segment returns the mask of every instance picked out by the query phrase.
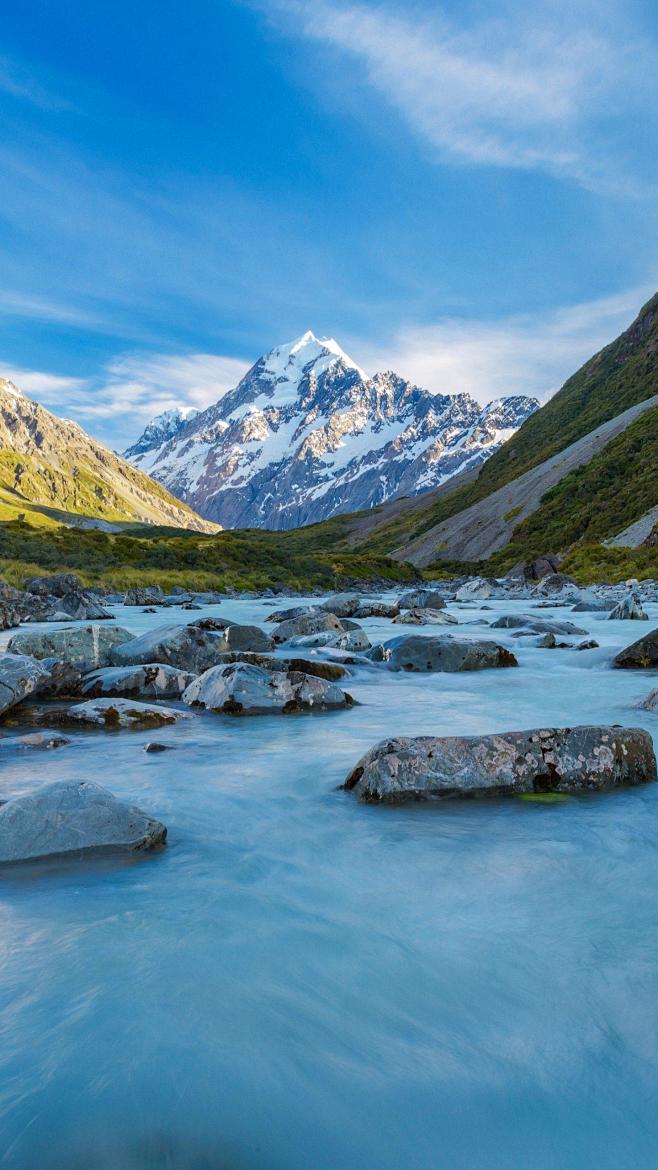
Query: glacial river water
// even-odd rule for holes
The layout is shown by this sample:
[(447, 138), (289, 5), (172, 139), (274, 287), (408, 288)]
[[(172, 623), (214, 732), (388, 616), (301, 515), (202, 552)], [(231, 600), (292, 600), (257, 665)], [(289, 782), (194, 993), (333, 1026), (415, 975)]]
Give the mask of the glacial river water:
[[(520, 647), (506, 630), (490, 635), (517, 649), (521, 669), (450, 675), (391, 674), (380, 668), (358, 668), (346, 685), (361, 705), (332, 714), (236, 719), (201, 713), (188, 723), (154, 733), (77, 732), (67, 749), (0, 759), (0, 796), (55, 778), (92, 778), (163, 819), (170, 831), (166, 850), (137, 860), (60, 861), (5, 871), (0, 884), (0, 1168), (8, 1170), (653, 1170), (658, 1164), (658, 785), (540, 805), (515, 799), (389, 808), (363, 806), (336, 788), (363, 752), (385, 735), (472, 733), (591, 722), (617, 722), (658, 731), (658, 717), (634, 706), (658, 681), (658, 673), (610, 671), (611, 655), (652, 626), (554, 610), (591, 631), (602, 647), (585, 653)], [(199, 616), (178, 611), (150, 615), (117, 606), (118, 622), (134, 630)], [(271, 608), (265, 602), (233, 601), (206, 611), (261, 623)], [(528, 604), (495, 602), (490, 610), (455, 610), (462, 622), (485, 622), (497, 612), (528, 611)], [(364, 621), (373, 640), (415, 629)], [(142, 751), (149, 737), (174, 744), (175, 750), (153, 756)], [(459, 633), (486, 635), (483, 624), (466, 624)]]

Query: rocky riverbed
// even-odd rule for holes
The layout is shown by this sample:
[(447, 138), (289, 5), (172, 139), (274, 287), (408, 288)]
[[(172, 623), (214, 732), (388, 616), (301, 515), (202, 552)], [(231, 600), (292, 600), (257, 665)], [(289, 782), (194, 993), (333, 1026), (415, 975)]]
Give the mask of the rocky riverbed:
[[(568, 1170), (649, 1167), (658, 1153), (656, 1113), (657, 933), (658, 784), (646, 783), (602, 793), (546, 792), (373, 807), (339, 788), (373, 746), (391, 737), (467, 737), (578, 726), (639, 728), (658, 738), (658, 712), (642, 705), (658, 681), (645, 647), (636, 653), (637, 666), (613, 669), (614, 656), (658, 627), (658, 592), (647, 586), (576, 594), (571, 586), (504, 588), (462, 582), (404, 602), (417, 621), (396, 622), (397, 594), (359, 598), (359, 605), (320, 598), (189, 599), (193, 613), (146, 596), (128, 606), (91, 598), (112, 615), (101, 626), (159, 645), (158, 627), (191, 624), (202, 633), (177, 638), (175, 659), (136, 677), (129, 642), (106, 635), (111, 663), (77, 659), (88, 680), (77, 696), (34, 694), (6, 710), (0, 746), (0, 800), (73, 779), (102, 787), (169, 835), (135, 826), (156, 851), (49, 860), (5, 868), (2, 875), (0, 1147), (6, 1167), (216, 1167), (285, 1170), (393, 1170), (445, 1165), (458, 1170), (491, 1170), (491, 1149), (506, 1170), (557, 1165)], [(231, 671), (247, 696), (280, 664), (273, 693), (287, 703), (324, 685), (353, 699), (239, 718), (225, 707), (226, 677), (193, 682), (202, 670)], [(135, 728), (135, 721), (54, 717), (91, 703), (101, 712), (113, 704), (121, 671), (131, 673), (126, 708), (161, 707), (186, 717)], [(57, 634), (86, 623), (51, 620), (4, 631), (3, 638)], [(271, 621), (272, 613), (320, 606), (339, 620), (307, 620), (293, 629), (294, 615)], [(631, 593), (647, 618), (609, 615)], [(236, 647), (245, 634), (225, 635), (224, 622), (254, 628), (250, 650)], [(200, 694), (220, 696), (222, 713), (196, 705)], [(219, 643), (222, 654), (254, 657), (208, 666)], [(421, 639), (445, 639), (441, 652), (424, 653)], [(431, 612), (458, 619), (437, 624)]]

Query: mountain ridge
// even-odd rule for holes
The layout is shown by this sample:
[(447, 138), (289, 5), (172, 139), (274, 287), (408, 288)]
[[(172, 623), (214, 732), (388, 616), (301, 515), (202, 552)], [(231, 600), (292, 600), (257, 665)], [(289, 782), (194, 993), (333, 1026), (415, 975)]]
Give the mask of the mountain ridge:
[(369, 377), (332, 338), (318, 338), (309, 330), (294, 342), (276, 347), (253, 365), (236, 387), (177, 430), (156, 448), (140, 439), (124, 455), (200, 513), (228, 527), (293, 528), (376, 505), (395, 496), (420, 493), (448, 479), (465, 466), (477, 466), (497, 449), (539, 405), (535, 399), (519, 395), (496, 400), (482, 408), (469, 394), (434, 395), (389, 371)]

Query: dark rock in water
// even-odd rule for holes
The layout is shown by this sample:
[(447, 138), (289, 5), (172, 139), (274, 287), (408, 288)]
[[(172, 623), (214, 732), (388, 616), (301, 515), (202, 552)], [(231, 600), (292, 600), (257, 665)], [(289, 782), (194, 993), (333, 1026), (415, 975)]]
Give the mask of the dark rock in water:
[(95, 599), (84, 592), (78, 591), (72, 591), (64, 596), (59, 603), (59, 609), (74, 620), (86, 620), (90, 621), (103, 620), (110, 620), (115, 617), (110, 611), (106, 609)]
[(581, 651), (599, 648), (599, 643), (594, 639), (589, 639), (583, 641), (576, 645), (575, 650)]
[(658, 629), (654, 629), (618, 653), (614, 659), (612, 665), (617, 668), (634, 669), (641, 669), (658, 666)]
[(346, 628), (345, 624), (334, 614), (322, 611), (311, 611), (300, 616), (282, 621), (276, 626), (272, 636), (275, 643), (280, 643), (297, 636), (305, 636), (327, 631), (333, 631), (341, 633), (345, 632)]
[(462, 796), (495, 796), (512, 794), (591, 791), (653, 782), (657, 779), (656, 762), (651, 736), (646, 731), (612, 726), (583, 726), (574, 728), (542, 729), (481, 736), (397, 738), (382, 741), (365, 754), (344, 783), (345, 789), (355, 791), (363, 801), (392, 803)]
[(306, 605), (302, 606), (295, 606), (280, 610), (272, 611), (265, 620), (269, 623), (278, 623), (319, 612), (319, 607), (310, 607)]
[(48, 677), (39, 690), (40, 697), (78, 697), (80, 693), (81, 682), (85, 672), (79, 668), (54, 656), (40, 660), (41, 664), (48, 672)]
[(70, 573), (59, 573), (49, 576), (34, 577), (25, 581), (24, 587), (27, 592), (38, 595), (46, 596), (50, 595), (62, 599), (66, 594), (80, 590), (80, 583), (78, 577)]
[(354, 700), (333, 683), (297, 671), (268, 671), (254, 665), (242, 662), (212, 668), (191, 683), (183, 695), (183, 701), (192, 706), (200, 706), (219, 713), (235, 715), (254, 715), (274, 713), (287, 714), (305, 711), (333, 709), (350, 706)]
[(88, 674), (81, 680), (80, 693), (86, 698), (106, 696), (128, 696), (137, 695), (160, 699), (179, 698), (195, 676), (191, 673), (165, 664), (154, 663), (137, 666), (103, 668)]
[(48, 670), (31, 656), (11, 653), (0, 653), (0, 714), (18, 703), (29, 695), (37, 693), (46, 682), (48, 678)]
[(448, 635), (437, 637), (418, 635), (402, 635), (385, 643), (381, 649), (376, 648), (372, 656), (373, 661), (384, 661), (390, 670), (397, 670), (424, 672), (452, 672), (469, 671), (500, 667), (517, 667), (518, 663), (514, 655), (505, 648), (492, 641), (459, 639)]
[(7, 751), (40, 750), (52, 750), (70, 744), (70, 740), (56, 732), (47, 730), (15, 736), (8, 736), (0, 739), (0, 752)]
[(158, 585), (139, 588), (131, 588), (124, 594), (123, 604), (127, 606), (149, 606), (158, 605), (162, 602), (164, 595), (162, 588)]
[(228, 625), (220, 631), (206, 629), (197, 624), (180, 625), (174, 624), (157, 627), (135, 638), (129, 645), (119, 646), (112, 653), (112, 663), (117, 666), (140, 665), (147, 663), (164, 663), (199, 675), (221, 660), (221, 655), (230, 651), (241, 650), (258, 652), (271, 650), (272, 642), (259, 627), (251, 626)]
[(121, 645), (133, 640), (133, 635), (121, 627), (90, 625), (90, 626), (50, 631), (24, 631), (15, 635), (9, 643), (8, 650), (14, 654), (26, 654), (38, 659), (55, 658), (86, 671), (109, 665), (112, 653)]
[(397, 616), (399, 612), (399, 607), (395, 604), (389, 604), (384, 602), (368, 601), (363, 601), (353, 616), (359, 620), (371, 618), (393, 618)]
[(34, 791), (12, 798), (0, 807), (0, 863), (34, 860), (52, 855), (79, 854), (111, 850), (132, 851), (148, 850), (165, 843), (167, 831), (164, 825), (136, 807), (125, 804), (104, 788), (90, 781), (58, 781), (38, 788)]
[(268, 670), (298, 671), (331, 681), (337, 681), (349, 674), (344, 666), (318, 659), (294, 657), (279, 657), (239, 651), (241, 652), (230, 652), (220, 655), (216, 665), (224, 665), (239, 662), (246, 662)]
[(610, 612), (616, 607), (614, 602), (596, 598), (582, 598), (572, 606), (571, 612), (575, 613), (582, 612)]
[(393, 618), (393, 624), (404, 624), (421, 626), (430, 625), (451, 625), (458, 624), (457, 618), (453, 615), (435, 608), (410, 608), (403, 611)]
[(354, 593), (344, 593), (334, 595), (320, 603), (319, 609), (334, 614), (340, 618), (349, 618), (355, 616), (356, 612), (360, 606), (361, 600), (358, 594)]
[(398, 605), (399, 609), (428, 609), (441, 610), (445, 608), (446, 604), (445, 600), (441, 594), (437, 591), (426, 589), (405, 592), (398, 600)]
[(64, 727), (74, 727), (80, 725), (99, 726), (109, 730), (117, 730), (126, 728), (137, 729), (169, 725), (190, 717), (187, 713), (173, 708), (146, 704), (133, 699), (117, 698), (99, 698), (87, 701), (67, 709), (50, 710), (38, 716), (36, 722), (52, 722)]
[(517, 629), (537, 633), (549, 633), (561, 635), (586, 635), (588, 631), (567, 620), (563, 620), (519, 614), (501, 616), (491, 623), (490, 629)]
[(169, 745), (156, 742), (149, 742), (144, 747), (144, 751), (148, 753), (159, 753), (170, 750), (174, 750), (173, 745)]

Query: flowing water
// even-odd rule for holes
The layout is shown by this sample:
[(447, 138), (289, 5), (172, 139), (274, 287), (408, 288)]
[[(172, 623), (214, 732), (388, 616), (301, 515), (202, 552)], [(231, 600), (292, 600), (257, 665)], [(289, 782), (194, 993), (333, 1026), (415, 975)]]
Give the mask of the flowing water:
[[(176, 750), (151, 756), (142, 750), (152, 732), (79, 732), (70, 747), (1, 761), (0, 797), (55, 778), (92, 778), (164, 820), (170, 831), (165, 851), (135, 860), (56, 861), (4, 871), (0, 888), (0, 1166), (4, 1170), (592, 1170), (654, 1170), (658, 1163), (658, 785), (540, 805), (516, 799), (385, 808), (362, 805), (336, 788), (366, 748), (389, 734), (457, 734), (592, 722), (617, 722), (658, 731), (658, 716), (635, 708), (658, 679), (650, 673), (610, 671), (611, 654), (653, 625), (613, 622), (557, 609), (594, 633), (602, 648), (581, 653), (520, 647), (506, 630), (490, 635), (517, 649), (521, 669), (465, 674), (395, 675), (374, 667), (356, 669), (347, 686), (361, 705), (337, 713), (236, 719), (205, 714), (156, 735)], [(197, 615), (116, 609), (119, 622), (136, 631)], [(263, 601), (233, 601), (205, 612), (261, 623), (271, 607)], [(364, 621), (373, 639), (412, 629)], [(485, 622), (492, 612), (459, 610), (461, 622)], [(528, 605), (495, 602), (493, 611), (527, 611)], [(486, 627), (469, 623), (460, 632), (481, 636)]]

